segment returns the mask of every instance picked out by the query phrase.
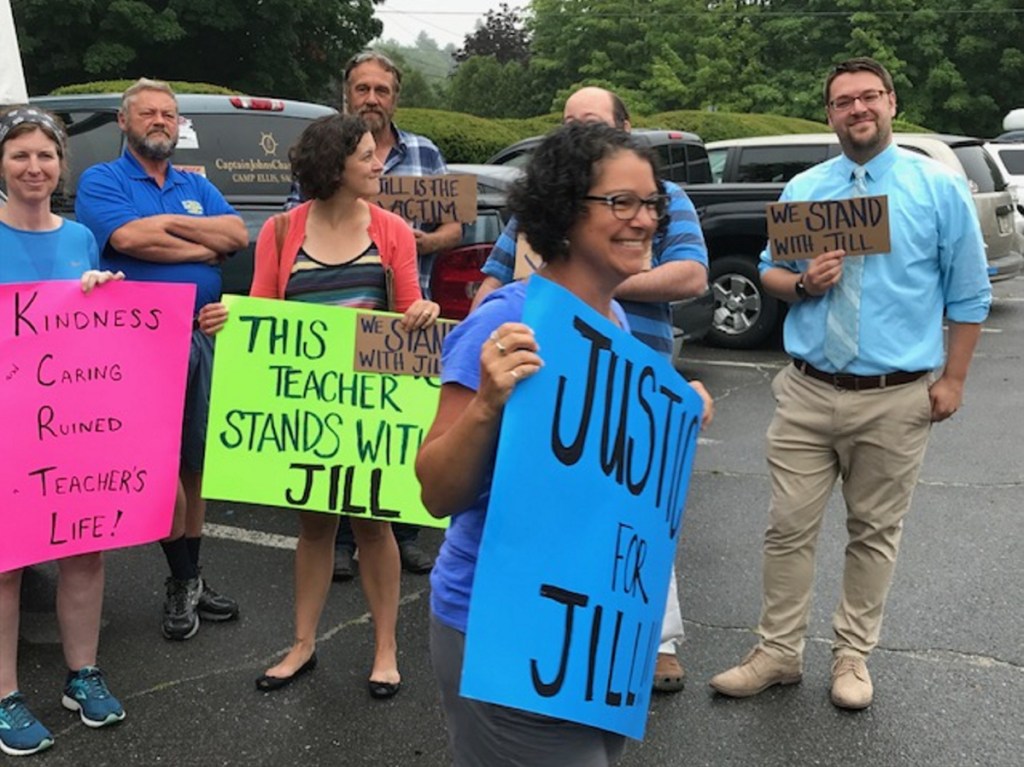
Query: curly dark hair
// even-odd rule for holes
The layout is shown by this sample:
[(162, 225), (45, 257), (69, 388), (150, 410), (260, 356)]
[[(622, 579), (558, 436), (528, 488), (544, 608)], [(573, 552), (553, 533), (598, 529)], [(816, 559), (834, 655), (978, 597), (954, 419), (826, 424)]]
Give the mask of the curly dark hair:
[(656, 158), (648, 148), (638, 144), (625, 131), (600, 123), (572, 122), (557, 129), (548, 135), (532, 154), (524, 176), (515, 183), (510, 191), (509, 206), (529, 244), (546, 261), (551, 262), (569, 257), (568, 233), (585, 210), (585, 196), (591, 191), (597, 163), (623, 150), (627, 150), (650, 162), (655, 178), (659, 177)]
[(296, 143), (289, 151), (289, 156), (293, 177), (300, 185), (305, 196), (312, 199), (325, 200), (333, 196), (342, 184), (345, 162), (348, 157), (354, 153), (360, 141), (369, 130), (363, 119), (357, 116), (334, 114), (317, 119), (307, 126)]

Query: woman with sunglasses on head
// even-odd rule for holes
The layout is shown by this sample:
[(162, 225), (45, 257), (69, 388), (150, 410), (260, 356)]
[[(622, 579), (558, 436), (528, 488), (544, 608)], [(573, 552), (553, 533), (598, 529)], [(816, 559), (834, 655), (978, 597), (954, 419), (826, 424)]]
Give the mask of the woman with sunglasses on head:
[[(383, 167), (375, 155), (375, 141), (362, 117), (334, 115), (316, 120), (307, 127), (290, 153), (293, 175), (310, 200), (288, 211), (282, 238), (276, 219), (267, 220), (258, 238), (251, 296), (292, 300), (372, 310), (393, 310), (403, 313), (402, 326), (407, 330), (428, 327), (439, 317), (440, 306), (422, 299), (418, 282), (415, 239), (409, 224), (370, 201), (379, 194)], [(299, 511), (300, 530), (295, 562), (295, 634), (292, 647), (282, 660), (255, 680), (257, 689), (266, 692), (280, 689), (316, 667), (316, 632), (333, 576), (335, 534), (340, 520), (336, 514)], [(398, 548), (388, 522), (351, 517), (351, 523), (360, 555), (361, 582), (370, 608), (375, 636), (375, 655), (368, 682), (370, 696), (389, 699), (399, 691), (401, 680), (398, 670), (396, 633), (401, 568)], [(199, 324), (208, 334), (218, 331), (228, 316), (223, 304), (212, 304), (200, 311)], [(393, 275), (393, 299), (388, 298)]]
[[(459, 690), (470, 595), (489, 496), (502, 411), (517, 384), (535, 374), (543, 364), (532, 330), (521, 322), (526, 289), (521, 281), (496, 290), (446, 338), (442, 359), (442, 386), (437, 415), (416, 459), (424, 504), (434, 516), (452, 518), (431, 577), (431, 652), (456, 766), (604, 767), (619, 759), (625, 737), (592, 727), (462, 697)], [(652, 241), (666, 208), (651, 153), (633, 143), (628, 134), (603, 124), (571, 123), (550, 134), (534, 153), (523, 178), (513, 188), (509, 202), (531, 247), (545, 259), (542, 276), (562, 286), (623, 329), (626, 315), (612, 297), (623, 280), (647, 268)], [(710, 418), (710, 398), (700, 385), (694, 385), (705, 399), (705, 422)]]
[[(50, 200), (66, 170), (66, 134), (54, 115), (33, 107), (18, 107), (0, 113), (0, 180), (6, 188), (7, 205), (0, 208), (0, 284), (34, 282), (44, 280), (79, 280), (84, 293), (111, 279), (123, 279), (123, 274), (98, 271), (98, 248), (89, 229), (52, 213)], [(109, 692), (102, 672), (96, 667), (104, 585), (103, 555), (98, 552), (57, 559), (58, 575), (56, 609), (67, 672), (62, 700), (64, 707), (78, 712), (84, 724), (94, 728), (123, 721), (125, 714), (120, 702)], [(29, 711), (18, 685), (17, 660), (22, 569), (0, 572), (0, 750), (11, 756), (34, 754), (54, 744), (51, 732)]]

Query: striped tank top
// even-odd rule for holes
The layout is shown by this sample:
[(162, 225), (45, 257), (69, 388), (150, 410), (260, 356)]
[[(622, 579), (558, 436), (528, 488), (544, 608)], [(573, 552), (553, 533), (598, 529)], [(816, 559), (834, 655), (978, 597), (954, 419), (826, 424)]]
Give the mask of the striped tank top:
[(371, 243), (366, 250), (351, 260), (341, 264), (324, 264), (300, 248), (285, 290), (285, 299), (321, 304), (372, 310), (388, 310), (388, 295), (386, 271), (376, 244)]

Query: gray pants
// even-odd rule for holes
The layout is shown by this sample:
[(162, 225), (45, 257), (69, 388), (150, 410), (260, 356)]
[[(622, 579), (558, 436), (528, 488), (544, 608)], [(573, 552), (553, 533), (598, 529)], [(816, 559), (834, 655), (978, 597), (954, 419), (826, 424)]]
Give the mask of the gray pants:
[(449, 742), (455, 767), (609, 767), (622, 756), (626, 737), (592, 727), (529, 712), (461, 697), (459, 691), (465, 640), (464, 633), (443, 624), (432, 614), (430, 636), (431, 656), (446, 719)]

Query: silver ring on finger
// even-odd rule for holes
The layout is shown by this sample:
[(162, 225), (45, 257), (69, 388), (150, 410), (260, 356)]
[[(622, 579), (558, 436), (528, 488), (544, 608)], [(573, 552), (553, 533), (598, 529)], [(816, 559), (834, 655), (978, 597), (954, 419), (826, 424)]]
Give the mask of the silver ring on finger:
[(502, 343), (499, 339), (495, 338), (495, 345), (501, 355), (506, 355), (507, 349)]
[(519, 379), (519, 375), (516, 369), (513, 368), (508, 371), (514, 380), (518, 380)]

